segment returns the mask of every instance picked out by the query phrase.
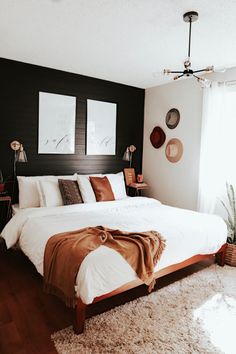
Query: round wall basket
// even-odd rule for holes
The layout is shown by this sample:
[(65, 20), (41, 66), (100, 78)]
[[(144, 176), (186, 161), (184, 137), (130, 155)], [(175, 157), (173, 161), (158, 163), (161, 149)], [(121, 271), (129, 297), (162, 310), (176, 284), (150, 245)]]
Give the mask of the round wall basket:
[(169, 129), (173, 129), (176, 128), (179, 123), (180, 119), (180, 114), (178, 110), (179, 109), (173, 108), (169, 110), (166, 115), (166, 124)]
[(182, 142), (178, 139), (177, 138), (173, 138), (168, 142), (166, 146), (165, 153), (167, 158), (170, 162), (174, 163), (178, 162), (181, 158), (183, 154), (183, 146)]
[(150, 139), (151, 143), (152, 144), (154, 148), (160, 148), (164, 143), (166, 139), (166, 137), (165, 133), (162, 129), (162, 128), (158, 126), (156, 127), (155, 127), (150, 135)]

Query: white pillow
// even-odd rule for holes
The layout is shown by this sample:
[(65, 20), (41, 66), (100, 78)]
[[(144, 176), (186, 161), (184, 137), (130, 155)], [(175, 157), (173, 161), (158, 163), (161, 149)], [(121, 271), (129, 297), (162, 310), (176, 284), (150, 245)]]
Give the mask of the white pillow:
[(77, 175), (77, 180), (82, 198), (84, 203), (89, 203), (96, 202), (96, 197), (95, 195), (89, 179), (89, 176), (100, 177), (102, 177), (102, 174), (93, 174), (89, 175)]
[(37, 181), (45, 178), (50, 179), (54, 177), (52, 176), (33, 176), (29, 177), (19, 176), (17, 178), (18, 182), (19, 192), (19, 208), (24, 208), (39, 207), (40, 205), (40, 199), (37, 185)]
[(31, 177), (19, 176), (17, 177), (19, 189), (19, 208), (24, 208), (39, 207), (40, 205), (40, 197), (38, 187), (38, 183), (36, 183), (40, 180), (55, 180), (55, 178), (70, 179), (76, 180), (77, 174), (73, 174), (75, 175), (67, 176), (29, 176)]
[(112, 190), (115, 198), (115, 200), (123, 199), (127, 197), (125, 184), (124, 180), (124, 176), (123, 172), (120, 172), (116, 174), (107, 174), (103, 176), (107, 176), (108, 179), (111, 185)]
[(40, 206), (43, 207), (52, 207), (61, 206), (63, 205), (63, 201), (61, 195), (58, 183), (58, 178), (57, 180), (56, 176), (54, 180), (40, 180), (39, 179), (38, 184), (40, 199)]

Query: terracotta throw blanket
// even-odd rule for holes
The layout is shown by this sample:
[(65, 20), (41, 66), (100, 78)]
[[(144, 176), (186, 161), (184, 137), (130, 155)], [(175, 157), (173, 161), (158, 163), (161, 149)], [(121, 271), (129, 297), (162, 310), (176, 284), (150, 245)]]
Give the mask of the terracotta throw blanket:
[(127, 232), (105, 228), (101, 226), (96, 227), (88, 227), (75, 231), (62, 233), (52, 236), (48, 241), (45, 249), (44, 260), (44, 288), (46, 292), (56, 295), (62, 299), (68, 306), (73, 307), (76, 305), (75, 282), (76, 276), (82, 262), (88, 253), (103, 245), (112, 248), (120, 253), (135, 271), (140, 279), (152, 289), (155, 283), (154, 274), (154, 268), (164, 249), (165, 243), (160, 234), (154, 231), (144, 232)]

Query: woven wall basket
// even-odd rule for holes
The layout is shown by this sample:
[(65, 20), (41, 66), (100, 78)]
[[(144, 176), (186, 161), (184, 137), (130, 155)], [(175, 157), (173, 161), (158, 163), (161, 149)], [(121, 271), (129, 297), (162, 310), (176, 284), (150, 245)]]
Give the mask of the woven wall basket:
[(236, 266), (236, 246), (235, 244), (231, 244), (227, 243), (226, 254), (225, 259), (225, 263), (231, 266)]

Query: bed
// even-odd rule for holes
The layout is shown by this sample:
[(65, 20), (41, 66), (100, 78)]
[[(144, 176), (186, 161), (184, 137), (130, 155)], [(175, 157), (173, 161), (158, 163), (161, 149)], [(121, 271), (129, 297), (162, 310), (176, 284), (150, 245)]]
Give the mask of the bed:
[[(106, 227), (128, 231), (140, 231), (155, 230), (162, 234), (166, 241), (166, 247), (155, 269), (155, 277), (157, 278), (181, 268), (199, 261), (213, 254), (219, 254), (220, 263), (224, 263), (224, 246), (227, 235), (226, 225), (222, 219), (215, 215), (208, 215), (164, 205), (152, 198), (140, 197), (128, 198), (100, 203), (90, 203), (51, 207), (17, 209), (14, 216), (5, 227), (2, 234), (8, 248), (17, 244), (36, 267), (37, 271), (43, 276), (43, 263), (44, 251), (47, 241), (52, 235), (62, 232), (76, 230), (84, 227), (101, 225)], [(138, 279), (135, 272), (119, 253), (112, 249), (105, 246), (101, 246), (89, 254), (82, 263), (76, 278), (75, 289), (78, 301), (75, 311), (74, 329), (76, 333), (81, 333), (84, 328), (86, 306), (93, 303), (140, 285), (142, 281)]]

